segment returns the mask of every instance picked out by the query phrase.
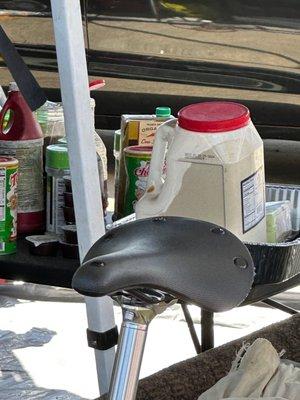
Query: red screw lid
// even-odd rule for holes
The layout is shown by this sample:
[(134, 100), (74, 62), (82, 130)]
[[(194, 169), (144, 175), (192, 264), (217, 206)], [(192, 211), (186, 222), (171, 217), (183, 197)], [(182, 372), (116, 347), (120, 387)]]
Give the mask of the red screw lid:
[(250, 120), (250, 113), (248, 108), (241, 104), (232, 102), (220, 101), (213, 101), (209, 102), (205, 102), (193, 104), (185, 107), (180, 110), (178, 114), (178, 123), (181, 128), (191, 131), (198, 132), (209, 132), (213, 133), (218, 132), (223, 132), (235, 130), (247, 125)]

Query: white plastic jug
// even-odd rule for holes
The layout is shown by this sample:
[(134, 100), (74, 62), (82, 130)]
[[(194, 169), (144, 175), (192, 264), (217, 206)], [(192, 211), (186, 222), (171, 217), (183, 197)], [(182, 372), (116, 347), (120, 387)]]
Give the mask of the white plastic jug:
[[(157, 132), (154, 144), (146, 193), (136, 204), (136, 214), (137, 218), (168, 215), (189, 217), (211, 222), (223, 226), (245, 241), (255, 241), (264, 242), (266, 238), (265, 203), (265, 189), (263, 143), (250, 118), (249, 110), (244, 106), (238, 103), (219, 101), (194, 104), (181, 109), (178, 115), (178, 120), (171, 120), (160, 126)], [(165, 180), (162, 179), (162, 172), (165, 156), (166, 160), (167, 175)]]

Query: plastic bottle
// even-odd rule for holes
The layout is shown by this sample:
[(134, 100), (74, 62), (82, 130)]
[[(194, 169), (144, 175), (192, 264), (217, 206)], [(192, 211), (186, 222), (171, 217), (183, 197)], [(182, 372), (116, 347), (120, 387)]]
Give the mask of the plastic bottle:
[(62, 103), (59, 103), (48, 101), (36, 111), (36, 116), (39, 123), (42, 129), (44, 137), (44, 146), (45, 150), (48, 145), (57, 143), (58, 140), (65, 135), (64, 118)]
[[(0, 114), (0, 154), (12, 156), (19, 160), (18, 208), (18, 233), (31, 233), (43, 230), (44, 226), (44, 210), (43, 187), (43, 136), (42, 131), (32, 112), (15, 83), (11, 83), (9, 87), (8, 97)], [(5, 127), (4, 126), (5, 116), (9, 111), (10, 117)]]
[[(94, 125), (94, 137), (97, 156), (98, 162), (98, 166), (99, 170), (102, 194), (103, 209), (105, 214), (108, 205), (108, 186), (107, 182), (108, 178), (107, 165), (107, 151), (103, 141), (96, 131)], [(95, 101), (92, 97), (90, 100), (91, 109), (92, 111), (93, 121), (95, 121)]]
[[(37, 110), (36, 114), (44, 135), (45, 143), (44, 150), (49, 144), (53, 144), (57, 143), (66, 145), (67, 143), (65, 135), (65, 129), (62, 103), (56, 103), (47, 101), (44, 106)], [(107, 181), (108, 177), (107, 170), (107, 150), (101, 138), (94, 128), (94, 137), (96, 150), (101, 184), (103, 208), (105, 213), (108, 205), (108, 192)], [(94, 122), (95, 119), (94, 115), (95, 109), (95, 100), (91, 97), (90, 100), (91, 114)], [(92, 88), (98, 85), (93, 84)]]

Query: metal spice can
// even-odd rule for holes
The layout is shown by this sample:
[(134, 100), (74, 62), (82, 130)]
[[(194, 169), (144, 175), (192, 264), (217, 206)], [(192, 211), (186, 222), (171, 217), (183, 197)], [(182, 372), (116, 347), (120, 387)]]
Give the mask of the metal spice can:
[(12, 254), (16, 252), (17, 226), (18, 196), (17, 192), (18, 178), (18, 160), (12, 157), (0, 156), (0, 255)]
[(126, 185), (124, 205), (124, 216), (134, 213), (135, 205), (138, 200), (142, 197), (146, 189), (149, 172), (151, 156), (152, 152), (152, 147), (138, 146), (131, 146), (124, 149), (125, 162), (126, 176)]

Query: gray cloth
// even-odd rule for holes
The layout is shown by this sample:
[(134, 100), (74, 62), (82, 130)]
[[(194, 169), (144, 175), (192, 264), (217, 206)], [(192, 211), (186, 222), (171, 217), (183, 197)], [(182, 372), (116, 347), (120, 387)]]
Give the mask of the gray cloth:
[(255, 340), (251, 346), (242, 346), (233, 364), (229, 374), (216, 383), (213, 387), (201, 395), (198, 400), (221, 400), (226, 399), (231, 400), (256, 399), (265, 398), (274, 400), (278, 399), (295, 400), (300, 400), (300, 369), (291, 364), (281, 363), (280, 358), (275, 349), (269, 341), (265, 339), (260, 338)]

